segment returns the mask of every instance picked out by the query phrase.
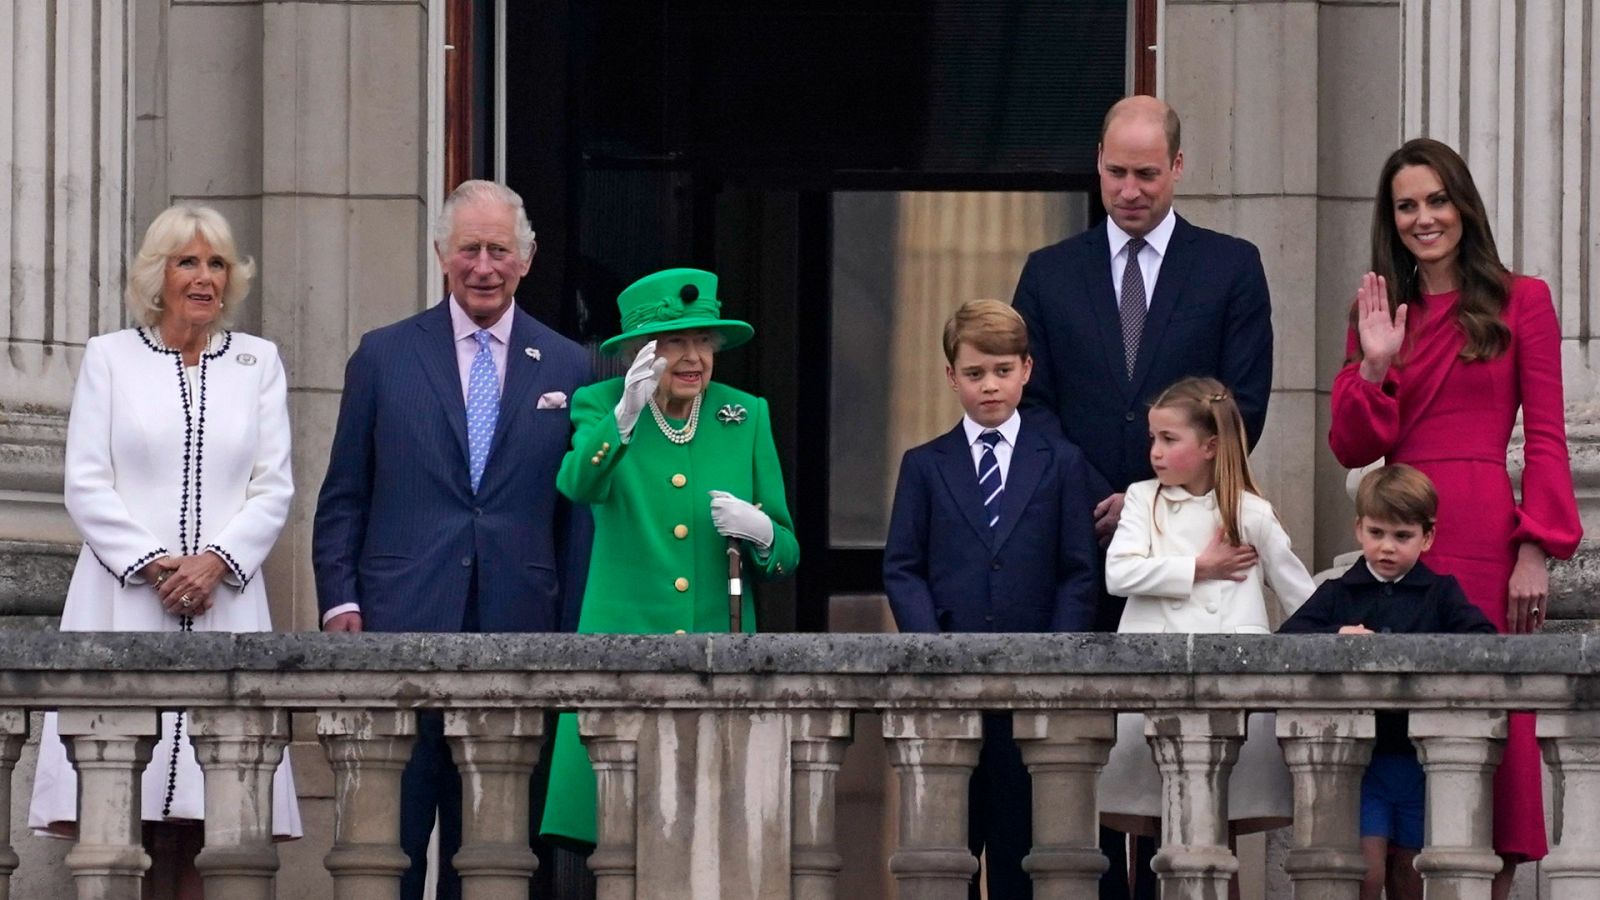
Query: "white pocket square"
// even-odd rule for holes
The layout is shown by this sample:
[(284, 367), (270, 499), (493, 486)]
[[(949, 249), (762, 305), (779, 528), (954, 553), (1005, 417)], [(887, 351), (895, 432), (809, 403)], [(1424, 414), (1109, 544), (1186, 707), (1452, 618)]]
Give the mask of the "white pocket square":
[(541, 395), (537, 402), (536, 409), (563, 409), (568, 407), (568, 396), (563, 392), (557, 391), (553, 391)]

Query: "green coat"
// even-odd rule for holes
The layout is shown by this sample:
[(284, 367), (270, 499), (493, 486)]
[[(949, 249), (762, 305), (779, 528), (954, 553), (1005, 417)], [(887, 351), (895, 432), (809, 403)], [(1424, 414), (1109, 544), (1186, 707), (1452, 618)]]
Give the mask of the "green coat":
[[(622, 393), (623, 379), (617, 378), (579, 389), (572, 398), (573, 448), (564, 458), (556, 484), (571, 500), (591, 504), (595, 522), (594, 546), (578, 627), (579, 633), (623, 633), (726, 632), (729, 626), (726, 540), (712, 526), (709, 491), (718, 489), (758, 505), (773, 519), (774, 541), (763, 560), (748, 543), (742, 548), (745, 573), (776, 579), (792, 573), (799, 555), (765, 400), (718, 383), (708, 384), (695, 437), (683, 446), (668, 441), (647, 409), (636, 424), (630, 444), (621, 443), (613, 411)], [(586, 752), (577, 736), (575, 716), (560, 716), (541, 834), (584, 843), (595, 842), (595, 782)], [(748, 586), (744, 589), (743, 629), (755, 631), (754, 602)]]

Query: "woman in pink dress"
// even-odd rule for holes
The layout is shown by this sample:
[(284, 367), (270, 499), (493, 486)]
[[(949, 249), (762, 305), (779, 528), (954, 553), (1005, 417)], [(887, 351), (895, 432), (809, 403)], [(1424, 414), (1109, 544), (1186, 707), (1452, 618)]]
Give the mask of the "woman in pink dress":
[[(1410, 140), (1388, 158), (1380, 178), (1373, 225), (1372, 268), (1361, 280), (1347, 343), (1347, 362), (1333, 384), (1330, 445), (1342, 465), (1359, 468), (1381, 457), (1410, 464), (1433, 478), (1440, 496), (1436, 541), (1424, 559), (1435, 571), (1456, 576), (1472, 601), (1506, 634), (1533, 633), (1544, 625), (1548, 557), (1569, 558), (1582, 538), (1566, 445), (1558, 324), (1549, 289), (1540, 279), (1512, 273), (1501, 263), (1482, 201), (1464, 161), (1450, 147), (1430, 139)], [(1508, 740), (1495, 783), (1494, 847), (1506, 863), (1494, 882), (1493, 898), (1504, 900), (1517, 864), (1546, 855), (1540, 765), (1532, 713), (1516, 713), (1510, 719)], [(1519, 408), (1523, 417), (1525, 460), (1520, 501), (1514, 493), (1506, 462), (1508, 443)]]

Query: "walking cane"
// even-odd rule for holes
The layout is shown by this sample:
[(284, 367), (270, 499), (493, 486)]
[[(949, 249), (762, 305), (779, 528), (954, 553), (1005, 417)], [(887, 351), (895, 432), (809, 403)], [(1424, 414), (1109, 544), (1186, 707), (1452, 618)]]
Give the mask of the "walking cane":
[(742, 609), (741, 556), (738, 538), (727, 538), (729, 604), (730, 632), (737, 634), (742, 632)]

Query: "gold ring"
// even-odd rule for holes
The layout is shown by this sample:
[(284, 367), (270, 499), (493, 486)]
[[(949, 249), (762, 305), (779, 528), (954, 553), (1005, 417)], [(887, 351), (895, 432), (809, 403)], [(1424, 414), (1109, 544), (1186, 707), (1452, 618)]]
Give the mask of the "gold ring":
[(186, 594), (180, 597), (180, 605), (186, 609), (193, 606), (193, 599), (188, 595)]

